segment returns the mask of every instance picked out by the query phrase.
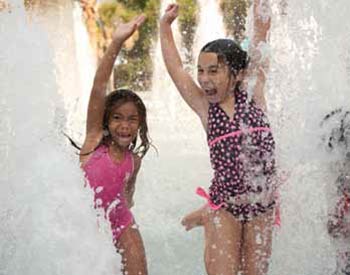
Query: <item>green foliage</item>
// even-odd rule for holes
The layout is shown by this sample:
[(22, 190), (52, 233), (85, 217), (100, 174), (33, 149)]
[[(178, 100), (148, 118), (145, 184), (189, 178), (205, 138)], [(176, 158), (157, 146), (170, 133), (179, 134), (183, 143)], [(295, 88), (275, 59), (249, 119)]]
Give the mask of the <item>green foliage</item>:
[[(153, 66), (150, 51), (154, 44), (154, 41), (158, 32), (158, 25), (160, 5), (160, 0), (106, 0), (99, 4), (98, 12), (100, 20), (98, 24), (103, 37), (106, 37), (106, 33), (110, 33), (114, 28), (113, 23), (119, 20), (128, 21), (140, 13), (144, 13), (147, 19), (139, 30), (139, 36), (132, 49), (122, 51), (121, 56), (122, 63), (116, 67), (115, 80), (118, 86), (127, 86), (136, 90), (149, 90), (151, 83)], [(183, 44), (187, 53), (186, 62), (192, 62), (192, 49), (195, 32), (198, 21), (198, 4), (197, 0), (176, 0), (180, 7), (178, 20), (183, 39)], [(236, 40), (242, 40), (245, 29), (245, 19), (247, 14), (248, 0), (220, 0), (220, 6), (224, 15), (224, 22), (230, 35), (234, 36)]]
[(111, 25), (112, 21), (115, 20), (116, 14), (116, 10), (122, 10), (121, 7), (118, 7), (117, 9), (117, 3), (107, 2), (102, 4), (101, 4), (98, 9), (99, 16), (100, 18), (105, 24), (110, 25)]
[(136, 9), (143, 10), (146, 6), (149, 1), (145, 0), (121, 0), (118, 2), (122, 3), (129, 8), (134, 9)]
[(117, 66), (116, 71), (114, 75), (114, 84), (115, 82), (119, 88), (124, 86), (137, 91), (142, 91), (149, 90), (151, 85), (152, 73), (152, 67), (150, 67), (152, 60), (148, 54), (141, 59), (133, 59), (129, 58), (127, 63), (121, 64)]
[(98, 10), (101, 21), (104, 28), (113, 28), (113, 22), (120, 20), (124, 21), (128, 21), (138, 14), (144, 13), (146, 16), (146, 21), (139, 30), (139, 37), (131, 50), (122, 50), (121, 57), (124, 62), (115, 68), (115, 80), (118, 84), (118, 86), (127, 86), (133, 89), (140, 90), (149, 90), (151, 83), (153, 65), (150, 56), (150, 51), (157, 33), (157, 29), (159, 16), (160, 0), (109, 0), (101, 3)]
[(124, 21), (125, 22), (131, 20), (135, 15), (136, 17), (137, 13), (135, 10), (132, 10), (128, 9), (124, 4), (114, 1), (110, 0), (101, 3), (98, 8), (98, 12), (100, 20), (102, 20), (103, 24), (106, 26), (112, 26), (115, 21), (120, 20)]
[(224, 17), (224, 23), (229, 34), (233, 36), (237, 41), (241, 41), (244, 37), (246, 19), (247, 15), (248, 4), (249, 0), (221, 0), (220, 6), (223, 11)]
[(145, 23), (146, 28), (146, 32), (148, 32), (152, 35), (156, 35), (157, 31), (158, 19), (159, 21), (160, 0), (148, 0), (146, 5), (144, 11), (145, 14), (147, 19)]

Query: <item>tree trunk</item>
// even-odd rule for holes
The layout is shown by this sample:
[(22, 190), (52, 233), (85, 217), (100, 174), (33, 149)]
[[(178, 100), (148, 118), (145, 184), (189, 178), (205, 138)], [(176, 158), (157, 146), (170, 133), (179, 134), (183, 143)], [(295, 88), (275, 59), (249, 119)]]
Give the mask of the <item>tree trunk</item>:
[(103, 55), (106, 45), (106, 39), (104, 30), (103, 26), (98, 25), (100, 21), (99, 18), (98, 14), (96, 10), (96, 0), (79, 0), (80, 4), (82, 8), (86, 27), (89, 35), (91, 45), (95, 52), (98, 59), (100, 59)]

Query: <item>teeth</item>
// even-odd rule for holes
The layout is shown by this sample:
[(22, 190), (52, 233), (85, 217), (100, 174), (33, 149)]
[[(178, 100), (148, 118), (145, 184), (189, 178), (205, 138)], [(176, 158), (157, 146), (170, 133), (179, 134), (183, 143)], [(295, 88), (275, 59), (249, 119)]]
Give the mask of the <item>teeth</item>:
[(212, 90), (206, 90), (207, 95), (213, 95), (217, 92), (216, 91), (215, 89), (210, 89)]
[(122, 138), (128, 138), (132, 135), (123, 135), (119, 134), (119, 137)]

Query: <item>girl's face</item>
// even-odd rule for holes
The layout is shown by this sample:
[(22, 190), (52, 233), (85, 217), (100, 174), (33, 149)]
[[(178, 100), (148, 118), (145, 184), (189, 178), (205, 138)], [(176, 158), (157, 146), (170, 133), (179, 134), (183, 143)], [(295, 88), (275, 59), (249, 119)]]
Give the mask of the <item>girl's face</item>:
[(108, 126), (109, 130), (112, 140), (119, 146), (123, 148), (128, 148), (132, 141), (136, 138), (140, 124), (140, 119), (138, 111), (136, 105), (132, 102), (127, 102), (119, 106), (112, 108), (111, 114), (109, 118)]
[(198, 81), (200, 85), (204, 92), (208, 102), (213, 103), (222, 103), (228, 99), (230, 94), (235, 86), (236, 82), (236, 79), (230, 71), (228, 66), (224, 64), (219, 62), (218, 58), (216, 53), (207, 52), (203, 52), (199, 54), (198, 63), (198, 69), (197, 73)]

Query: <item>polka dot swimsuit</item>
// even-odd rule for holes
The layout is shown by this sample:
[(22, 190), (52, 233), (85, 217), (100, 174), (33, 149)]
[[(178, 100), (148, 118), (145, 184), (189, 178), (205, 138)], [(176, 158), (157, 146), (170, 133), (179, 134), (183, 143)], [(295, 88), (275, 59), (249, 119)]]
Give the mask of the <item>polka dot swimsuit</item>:
[(210, 104), (208, 114), (208, 126), (207, 135), (210, 152), (211, 164), (214, 170), (214, 177), (211, 184), (209, 193), (211, 201), (216, 205), (224, 203), (224, 207), (238, 219), (242, 221), (248, 221), (252, 218), (273, 208), (275, 204), (272, 187), (275, 171), (274, 149), (275, 145), (274, 141), (267, 118), (261, 109), (257, 107), (253, 101), (247, 103), (247, 93), (243, 91), (237, 91), (235, 94), (235, 112), (232, 121), (218, 104)]

